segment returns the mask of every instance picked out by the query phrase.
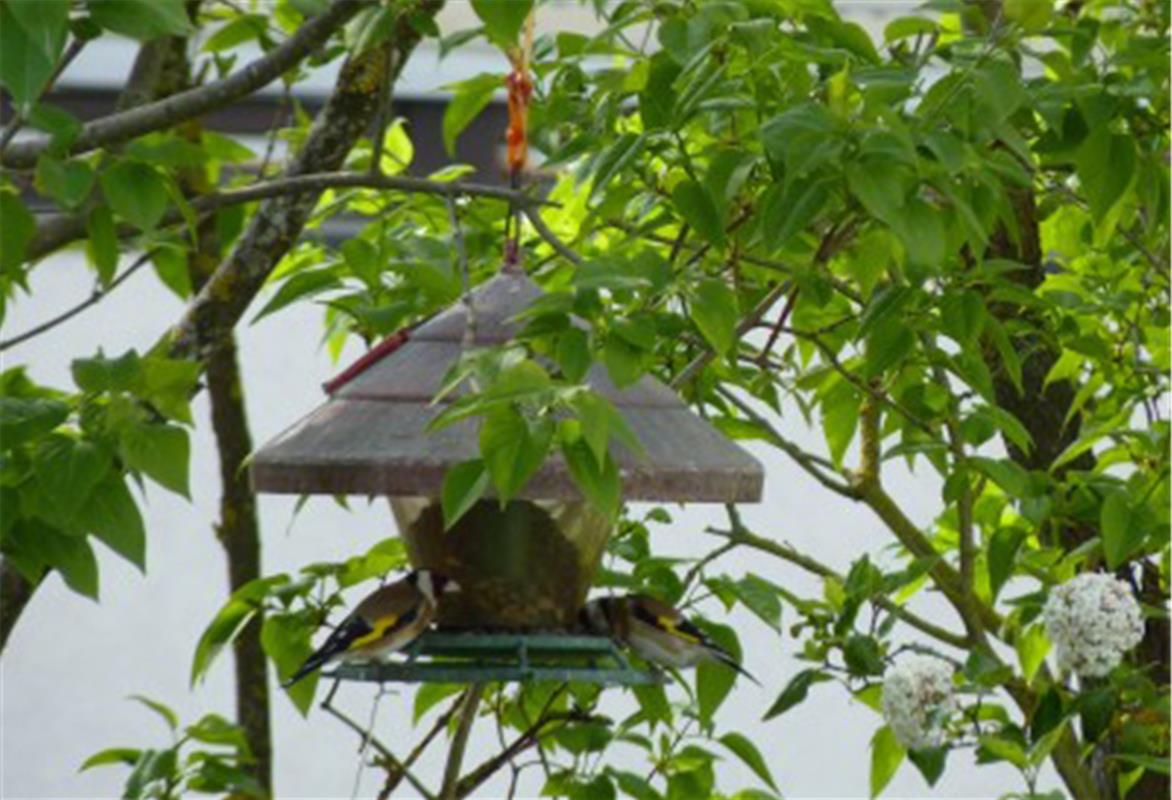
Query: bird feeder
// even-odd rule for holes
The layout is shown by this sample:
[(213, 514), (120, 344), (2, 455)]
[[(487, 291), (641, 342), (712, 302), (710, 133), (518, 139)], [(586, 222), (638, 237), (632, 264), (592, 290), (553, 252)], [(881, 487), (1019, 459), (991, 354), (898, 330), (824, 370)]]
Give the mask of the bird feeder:
[[(507, 342), (520, 328), (516, 318), (542, 291), (520, 271), (506, 269), (456, 304), (413, 329), (388, 339), (327, 385), (328, 401), (256, 452), (251, 467), (256, 490), (272, 493), (387, 496), (413, 566), (434, 569), (459, 581), (463, 591), (445, 597), (437, 620), (442, 629), (501, 633), (569, 631), (593, 581), (610, 532), (610, 523), (581, 496), (560, 456), (549, 458), (516, 498), (503, 505), (491, 497), (481, 500), (448, 531), (444, 531), (440, 497), (444, 476), (451, 467), (479, 456), (477, 421), (466, 420), (431, 433), (425, 427), (444, 405), (432, 402), (446, 374), (465, 350)], [(759, 501), (764, 477), (761, 464), (688, 409), (674, 392), (650, 375), (620, 390), (597, 364), (584, 381), (614, 404), (642, 443), (645, 453), (616, 452), (625, 501), (750, 502)]]

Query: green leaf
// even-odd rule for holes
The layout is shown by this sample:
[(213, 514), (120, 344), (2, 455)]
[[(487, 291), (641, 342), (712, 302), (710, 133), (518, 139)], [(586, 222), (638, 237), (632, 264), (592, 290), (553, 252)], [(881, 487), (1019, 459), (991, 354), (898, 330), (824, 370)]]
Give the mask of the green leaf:
[(426, 683), (421, 685), (415, 695), (413, 707), (413, 723), (417, 724), (429, 710), (446, 698), (459, 694), (466, 688), (459, 684)]
[(40, 398), (26, 398), (0, 397), (0, 450), (10, 450), (25, 442), (38, 438), (51, 431), (63, 422), (68, 416), (70, 410), (68, 405), (62, 401)]
[(93, 21), (105, 29), (143, 41), (163, 36), (187, 36), (193, 29), (185, 9), (184, 0), (90, 0), (89, 9)]
[(479, 442), (484, 464), (502, 503), (516, 495), (543, 463), (551, 445), (554, 429), (553, 421), (549, 418), (529, 419), (510, 407), (502, 407), (491, 412), (485, 417), (480, 430)]
[(641, 710), (648, 720), (670, 723), (672, 716), (671, 706), (663, 686), (659, 684), (636, 685), (631, 688), (635, 695)]
[(1089, 744), (1097, 742), (1109, 729), (1116, 710), (1116, 701), (1113, 688), (1105, 687), (1085, 692), (1075, 699), (1073, 711), (1079, 714), (1083, 741)]
[(193, 687), (206, 673), (222, 649), (234, 639), (248, 622), (258, 613), (259, 607), (254, 603), (238, 599), (234, 597), (222, 607), (201, 635), (194, 654), (190, 678), (190, 682)]
[(99, 204), (89, 214), (87, 218), (86, 231), (87, 235), (86, 250), (87, 257), (94, 266), (103, 287), (108, 287), (115, 276), (119, 258), (118, 240), (113, 217), (108, 207)]
[(67, 208), (76, 208), (87, 199), (93, 187), (94, 181), (94, 173), (88, 163), (76, 159), (61, 161), (48, 154), (44, 154), (38, 159), (35, 173), (34, 182), (37, 191), (50, 197)]
[(717, 247), (723, 247), (725, 240), (724, 225), (712, 196), (704, 186), (691, 179), (679, 182), (672, 192), (672, 200), (677, 210), (692, 228), (711, 244)]
[(190, 499), (188, 478), (189, 464), (189, 439), (186, 431), (174, 425), (150, 424), (135, 424), (125, 430), (121, 439), (121, 452), (126, 465), (143, 473), (162, 486)]
[(1049, 733), (1062, 723), (1066, 716), (1061, 695), (1052, 685), (1042, 696), (1031, 715), (1029, 731), (1031, 743), (1038, 743)]
[(588, 336), (586, 332), (576, 327), (570, 327), (558, 337), (556, 360), (564, 378), (569, 382), (576, 383), (584, 379), (591, 363), (591, 356)]
[(169, 194), (165, 181), (157, 170), (142, 162), (123, 160), (116, 163), (101, 174), (100, 181), (103, 192), (113, 211), (118, 215), (144, 231), (152, 230), (164, 215), (168, 204)]
[(782, 608), (779, 596), (779, 588), (770, 582), (750, 572), (743, 578), (729, 585), (736, 598), (766, 624), (780, 633)]
[[(35, 231), (35, 220), (16, 194), (6, 190), (0, 190), (0, 227), (0, 273), (19, 274), (19, 268), (24, 260), (27, 246)], [(0, 17), (4, 13), (3, 6), (0, 6)], [(0, 34), (1, 41), (4, 34)]]
[(841, 467), (847, 450), (857, 430), (859, 415), (859, 401), (852, 386), (844, 380), (836, 380), (835, 385), (823, 395), (820, 406), (821, 424), (832, 460), (837, 468)]
[(63, 50), (68, 29), (69, 0), (7, 0), (7, 6), (15, 20), (23, 30), (32, 45), (38, 49), (51, 63), (55, 63)]
[(1135, 144), (1129, 136), (1111, 132), (1110, 128), (1104, 125), (1097, 128), (1084, 140), (1075, 157), (1076, 172), (1096, 223), (1100, 224), (1128, 189), (1135, 174), (1136, 164)]
[(71, 374), (76, 385), (84, 392), (92, 393), (132, 391), (138, 384), (142, 371), (140, 360), (136, 351), (129, 350), (121, 356), (111, 359), (99, 355), (93, 358), (74, 359), (71, 363)]
[(877, 797), (889, 783), (897, 771), (905, 756), (905, 750), (899, 743), (894, 734), (888, 726), (884, 726), (877, 730), (871, 741), (870, 794), (872, 798)]
[(935, 21), (922, 17), (912, 17), (898, 17), (886, 24), (884, 31), (884, 39), (887, 44), (903, 39), (925, 34), (930, 34), (936, 32), (939, 26)]
[(340, 285), (341, 279), (338, 271), (334, 266), (296, 273), (284, 282), (264, 306), (251, 320), (252, 324), (300, 299)]
[(179, 720), (174, 711), (164, 704), (141, 695), (132, 695), (128, 698), (143, 705), (158, 715), (165, 723), (171, 731), (177, 731), (179, 724)]
[(1028, 473), (1020, 466), (1008, 459), (993, 459), (982, 457), (970, 457), (970, 463), (990, 478), (1009, 495), (1015, 497), (1023, 497), (1027, 495), (1030, 481)]
[(903, 243), (907, 253), (909, 264), (933, 273), (941, 269), (947, 253), (947, 239), (941, 210), (918, 198), (913, 198), (899, 211), (898, 216), (892, 227)]
[(856, 634), (849, 637), (843, 647), (843, 654), (846, 665), (851, 674), (861, 676), (871, 675), (875, 676), (884, 674), (885, 666), (878, 641), (869, 635)]
[(562, 453), (572, 478), (577, 486), (597, 510), (609, 518), (613, 518), (618, 513), (621, 497), (621, 485), (618, 469), (612, 457), (608, 454), (603, 463), (599, 464), (589, 446), (580, 439), (575, 442), (562, 444)]
[(942, 775), (945, 769), (948, 752), (948, 747), (936, 747), (908, 751), (908, 757), (920, 772), (929, 786), (934, 786)]
[(646, 84), (639, 96), (639, 107), (644, 129), (649, 131), (670, 126), (674, 118), (674, 111), (677, 96), (673, 89), (673, 84), (682, 69), (667, 52), (660, 52), (652, 56)]
[[(14, 7), (18, 5), (34, 7), (22, 9), (22, 14), (36, 15), (35, 5), (29, 0), (19, 3), (0, 3), (0, 83), (11, 93), (15, 106), (20, 110), (26, 112), (32, 107), (44, 89), (55, 67), (55, 58), (45, 52), (44, 36), (31, 34), (18, 20)], [(54, 3), (51, 9), (56, 9), (59, 5)]]
[(203, 370), (199, 362), (158, 356), (150, 356), (141, 360), (141, 379), (135, 391), (158, 411), (168, 417), (187, 424), (191, 424), (190, 401)]
[(784, 168), (787, 182), (796, 183), (798, 179), (822, 165), (833, 161), (842, 150), (843, 143), (838, 134), (839, 122), (827, 108), (820, 104), (808, 103), (791, 109), (763, 123), (760, 133), (763, 147), (770, 160)]
[(1001, 13), (1009, 20), (1018, 24), (1025, 30), (1029, 32), (1038, 32), (1047, 26), (1053, 14), (1054, 8), (1054, 0), (1003, 0)]
[(139, 509), (121, 476), (111, 474), (95, 488), (82, 512), (93, 534), (114, 551), (145, 572), (145, 558), (146, 540), (144, 524)]
[(471, 0), (473, 10), (484, 24), (486, 35), (496, 44), (504, 48), (509, 48), (517, 43), (518, 35), (533, 5), (533, 0)]
[(724, 282), (717, 279), (706, 279), (697, 286), (690, 310), (691, 317), (718, 355), (728, 353), (737, 343), (736, 327), (739, 316), (736, 295)]
[(132, 766), (140, 759), (142, 750), (133, 748), (117, 747), (103, 750), (90, 756), (80, 767), (78, 771), (85, 771), (93, 767), (117, 764)]
[(1017, 553), (1028, 534), (1024, 529), (1015, 527), (1001, 527), (996, 530), (990, 538), (988, 548), (988, 567), (991, 597), (995, 600), (1001, 589), (1012, 574)]
[(600, 153), (594, 164), (592, 184), (590, 194), (591, 199), (598, 195), (616, 175), (622, 171), (638, 154), (642, 148), (645, 136), (625, 133), (606, 149)]
[(60, 572), (67, 585), (75, 591), (94, 600), (98, 600), (98, 572), (96, 560), (91, 545), (86, 537), (70, 536), (54, 532), (42, 537), (38, 544), (47, 563)]
[(241, 727), (214, 713), (209, 713), (200, 718), (197, 722), (185, 728), (184, 733), (194, 740), (202, 743), (216, 745), (227, 745), (244, 755), (250, 755), (251, 751), (246, 735)]
[(775, 791), (779, 791), (766, 761), (752, 741), (742, 734), (731, 731), (720, 738), (720, 742), (740, 759), (744, 763), (765, 783)]
[(779, 716), (804, 701), (808, 694), (809, 688), (818, 683), (831, 680), (830, 676), (817, 669), (807, 669), (799, 672), (792, 678), (772, 705), (766, 712), (762, 719), (766, 721)]
[(619, 388), (623, 388), (634, 383), (643, 375), (644, 369), (642, 358), (642, 352), (631, 345), (621, 337), (612, 333), (607, 336), (603, 349), (603, 359), (612, 382)]
[(888, 221), (894, 218), (899, 209), (903, 207), (910, 182), (907, 169), (889, 160), (870, 158), (864, 163), (855, 162), (847, 165), (846, 172), (848, 186), (851, 192), (871, 214), (884, 221)]
[[(696, 688), (697, 710), (702, 721), (708, 723), (727, 697), (733, 686), (738, 674), (725, 664), (705, 661), (696, 668)], [(707, 634), (739, 662), (741, 655), (741, 650), (736, 633), (731, 627), (702, 620), (696, 624)]]
[(940, 320), (943, 331), (956, 342), (962, 346), (972, 343), (981, 332), (986, 314), (982, 297), (979, 293), (971, 290), (946, 292), (940, 299)]
[(489, 485), (489, 475), (482, 459), (474, 459), (451, 467), (445, 474), (441, 494), (441, 502), (443, 513), (445, 530), (449, 529), (483, 496)]
[(503, 88), (503, 79), (497, 74), (482, 74), (475, 77), (449, 86), (454, 92), (444, 111), (442, 126), (442, 132), (445, 149), (449, 156), (454, 156), (456, 141), (461, 133), (480, 113), (491, 101), (494, 94)]
[(1146, 537), (1141, 517), (1130, 505), (1128, 494), (1123, 491), (1116, 491), (1109, 494), (1102, 505), (1100, 515), (1100, 526), (1104, 553), (1109, 568), (1114, 571), (1124, 564), (1131, 555), (1137, 551)]
[[(313, 652), (311, 637), (315, 627), (307, 624), (303, 617), (292, 614), (271, 614), (265, 618), (261, 632), (261, 644), (265, 652), (275, 663), (280, 680), (288, 679), (305, 661)], [(314, 673), (285, 690), (290, 699), (303, 717), (307, 714), (312, 704), (318, 680), (318, 674)]]
[(1018, 636), (1015, 642), (1015, 647), (1021, 668), (1022, 674), (1027, 683), (1031, 683), (1038, 670), (1050, 649), (1050, 643), (1041, 624), (1034, 624), (1029, 627)]
[(762, 213), (763, 236), (767, 247), (776, 250), (787, 244), (791, 238), (806, 228), (823, 208), (830, 196), (827, 180), (815, 177), (787, 181), (782, 191), (773, 191), (767, 195)]
[(55, 519), (73, 519), (85, 505), (93, 491), (111, 470), (110, 460), (91, 442), (56, 434), (42, 441), (36, 452), (33, 467), (39, 489), (48, 501), (54, 504)]
[(573, 406), (580, 424), (582, 438), (589, 447), (598, 465), (603, 465), (609, 452), (608, 447), (611, 433), (610, 424), (615, 412), (609, 401), (592, 391), (580, 395), (574, 399)]

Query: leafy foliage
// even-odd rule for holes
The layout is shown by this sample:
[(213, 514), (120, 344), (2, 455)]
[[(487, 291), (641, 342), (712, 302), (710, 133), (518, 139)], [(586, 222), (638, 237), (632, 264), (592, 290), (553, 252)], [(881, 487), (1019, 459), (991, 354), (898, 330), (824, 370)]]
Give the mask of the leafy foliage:
[(177, 715), (164, 704), (139, 696), (130, 698), (141, 703), (160, 717), (167, 727), (171, 741), (169, 746), (148, 748), (114, 747), (92, 754), (81, 766), (82, 771), (97, 767), (121, 765), (130, 768), (122, 796), (131, 799), (150, 798), (165, 800), (183, 797), (193, 793), (262, 798), (268, 795), (246, 768), (253, 758), (242, 728), (215, 714), (207, 714), (191, 725), (181, 728)]
[[(906, 752), (881, 722), (872, 741), (870, 790), (877, 795), (907, 761), (932, 785), (956, 748), (1018, 769), (1034, 797), (1040, 765), (1050, 759), (1074, 795), (1101, 777), (1126, 792), (1167, 773), (1168, 659), (1150, 645), (1166, 635), (1169, 562), (1168, 4), (1108, 0), (987, 4), (940, 0), (890, 22), (878, 43), (824, 0), (733, 2), (594, 3), (604, 23), (595, 36), (561, 32), (536, 39), (530, 138), (551, 181), (541, 219), (579, 258), (524, 228), (522, 262), (546, 293), (523, 314), (518, 340), (467, 354), (446, 378), (433, 428), (469, 419), (478, 424), (480, 452), (446, 476), (441, 501), (449, 525), (481, 497), (514, 498), (547, 459), (561, 457), (585, 497), (616, 520), (599, 583), (607, 590), (644, 591), (699, 615), (706, 632), (737, 653), (738, 633), (714, 620), (740, 606), (780, 638), (793, 638), (799, 662), (764, 715), (774, 720), (817, 692), (839, 688), (878, 711), (882, 673), (904, 651), (935, 651), (958, 663), (959, 712), (946, 725), (948, 748)], [(281, 0), (268, 15), (215, 7), (191, 23), (180, 1), (22, 2), (0, 3), (0, 79), (22, 117), (50, 140), (31, 172), (0, 177), (0, 300), (11, 303), (36, 267), (38, 225), (27, 199), (78, 215), (97, 286), (114, 287), (123, 253), (148, 252), (158, 279), (183, 298), (192, 292), (186, 256), (197, 218), (179, 186), (182, 172), (229, 191), (254, 180), (243, 165), (259, 155), (210, 131), (156, 130), (103, 151), (72, 153), (82, 123), (40, 98), (71, 40), (113, 33), (144, 39), (210, 26), (199, 52), (212, 72), (228, 74), (243, 44), (269, 51), (325, 5), (311, 0)], [(77, 592), (98, 594), (93, 537), (141, 567), (147, 538), (129, 478), (187, 495), (189, 402), (200, 367), (146, 351), (75, 360), (70, 389), (38, 386), (17, 366), (0, 375), (0, 552), (32, 582), (53, 569)], [(892, 545), (835, 568), (783, 544), (784, 531), (749, 531), (732, 508), (718, 550), (698, 560), (667, 559), (652, 547), (650, 528), (671, 518), (660, 508), (639, 519), (623, 508), (620, 461), (641, 447), (613, 406), (582, 383), (601, 372), (622, 388), (649, 374), (671, 382), (727, 435), (777, 448), (825, 488), (869, 507)], [(508, 207), (500, 198), (462, 198), (451, 211), (445, 194), (348, 187), (325, 191), (308, 224), (311, 229), (345, 213), (359, 228), (338, 247), (306, 236), (281, 259), (253, 325), (300, 302), (323, 307), (326, 349), (336, 357), (350, 336), (369, 343), (432, 315), (497, 270)], [(601, 718), (598, 692), (588, 687), (489, 687), (487, 700), (502, 728), (524, 734), (543, 711), (564, 715), (537, 735), (547, 756), (544, 792), (568, 797), (718, 797), (718, 760), (735, 758), (768, 790), (777, 790), (767, 748), (730, 729), (720, 713), (736, 675), (713, 663), (667, 687), (633, 691), (638, 710), (618, 721)], [(261, 580), (236, 591), (202, 636), (191, 671), (198, 680), (250, 619), (263, 615), (262, 645), (282, 676), (290, 673), (345, 590), (404, 565), (402, 546), (391, 540), (356, 558)], [(1148, 616), (1150, 639), (1106, 680), (1087, 685), (1051, 670), (1041, 611), (1049, 589), (1078, 573), (1102, 568), (1131, 580)], [(168, 750), (109, 750), (99, 761), (133, 763), (133, 796), (201, 789), (176, 745)], [(480, 36), (507, 49), (521, 41), (529, 3), (473, 2), (481, 27), (442, 39), (445, 52)], [(412, 132), (392, 121), (379, 142), (363, 139), (343, 168), (395, 175), (412, 167)], [(942, 486), (931, 521), (914, 523), (885, 490), (883, 473), (902, 464)], [(501, 85), (485, 74), (455, 86), (442, 133), (448, 152)], [(365, 52), (387, 41), (400, 18), (369, 6), (316, 59)], [(254, 207), (229, 203), (208, 216), (225, 248), (236, 242)], [(800, 448), (770, 422), (783, 411), (821, 429), (822, 447)], [(769, 567), (766, 555), (818, 577), (820, 592), (802, 597)], [(721, 574), (715, 557), (741, 546), (763, 557), (752, 575)], [(956, 630), (919, 617), (920, 596), (929, 589), (957, 612)], [(295, 147), (305, 139), (310, 119), (298, 109), (277, 135)], [(635, 748), (651, 773), (619, 769), (611, 748)], [(420, 721), (450, 693), (448, 686), (416, 696)], [(440, 187), (468, 172), (457, 164), (427, 177)], [(290, 694), (304, 713), (316, 689), (308, 680)], [(429, 19), (408, 17), (414, 31), (437, 36)], [(755, 787), (733, 797), (771, 796)]]

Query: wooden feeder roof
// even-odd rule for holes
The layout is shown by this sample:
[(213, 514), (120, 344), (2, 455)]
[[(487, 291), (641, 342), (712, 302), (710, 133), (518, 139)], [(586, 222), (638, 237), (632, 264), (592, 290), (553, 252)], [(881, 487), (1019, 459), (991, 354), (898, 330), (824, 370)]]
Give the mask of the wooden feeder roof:
[[(352, 494), (402, 496), (438, 496), (447, 468), (478, 456), (478, 420), (466, 420), (432, 433), (424, 429), (441, 408), (431, 403), (444, 377), (465, 347), (466, 307), (460, 302), (412, 330), (382, 343), (326, 387), (331, 399), (256, 451), (252, 464), (253, 485), (260, 492), (305, 494)], [(693, 413), (669, 387), (647, 374), (631, 386), (619, 390), (599, 365), (594, 366), (585, 381), (622, 412), (646, 451), (641, 458), (622, 450), (617, 453), (625, 500), (721, 502), (756, 502), (761, 498), (764, 471), (758, 461)], [(524, 274), (504, 271), (472, 292), (474, 330), (470, 345), (496, 344), (509, 340), (519, 326), (514, 320), (542, 291)], [(527, 499), (576, 501), (582, 499), (561, 457), (549, 458), (519, 495)]]

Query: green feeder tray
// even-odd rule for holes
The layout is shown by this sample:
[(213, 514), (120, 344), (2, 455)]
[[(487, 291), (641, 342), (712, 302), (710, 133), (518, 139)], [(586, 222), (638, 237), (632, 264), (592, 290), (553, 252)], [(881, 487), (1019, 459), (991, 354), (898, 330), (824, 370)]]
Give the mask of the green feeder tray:
[(646, 685), (662, 682), (659, 675), (633, 667), (611, 638), (551, 633), (461, 633), (429, 630), (404, 651), (408, 659), (400, 662), (351, 662), (342, 664), (322, 677), (351, 681), (421, 683), (461, 683), (569, 681), (608, 685)]

